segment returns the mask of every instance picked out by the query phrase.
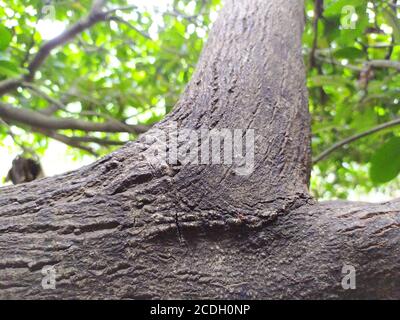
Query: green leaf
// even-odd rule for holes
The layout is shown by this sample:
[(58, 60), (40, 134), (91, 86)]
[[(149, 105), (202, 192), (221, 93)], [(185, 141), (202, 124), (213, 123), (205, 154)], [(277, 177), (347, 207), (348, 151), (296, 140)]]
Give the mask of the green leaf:
[(16, 65), (9, 61), (0, 60), (0, 75), (11, 77), (17, 76), (20, 74), (20, 70), (19, 69)]
[(338, 16), (326, 17), (324, 20), (325, 26), (324, 30), (324, 34), (329, 42), (333, 41), (340, 36), (340, 15), (336, 15)]
[(392, 180), (397, 177), (400, 172), (400, 137), (393, 137), (388, 141), (384, 144), (376, 151), (371, 160), (371, 165), (369, 173), (371, 179), (374, 183), (379, 184), (387, 182)]
[(11, 43), (12, 35), (9, 29), (2, 25), (0, 25), (0, 51), (3, 51), (8, 48), (10, 41)]
[(344, 59), (353, 60), (363, 58), (364, 54), (365, 53), (361, 50), (353, 47), (345, 47), (347, 48), (337, 49), (339, 50), (335, 51), (334, 56), (336, 59)]

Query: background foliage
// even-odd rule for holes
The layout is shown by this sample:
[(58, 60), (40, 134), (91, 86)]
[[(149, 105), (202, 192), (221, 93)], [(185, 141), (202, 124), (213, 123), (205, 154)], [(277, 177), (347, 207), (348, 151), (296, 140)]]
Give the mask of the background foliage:
[[(7, 93), (0, 100), (19, 108), (43, 111), (56, 101), (59, 106), (52, 116), (62, 118), (67, 117), (95, 122), (117, 119), (123, 123), (149, 125), (160, 120), (171, 110), (192, 74), (208, 32), (220, 6), (220, 0), (185, 0), (155, 1), (155, 6), (142, 6), (143, 1), (114, 1), (107, 2), (107, 9), (120, 7), (113, 17), (82, 32), (68, 43), (58, 47), (49, 55), (31, 84)], [(304, 57), (307, 68), (307, 80), (313, 124), (313, 152), (315, 157), (338, 141), (398, 118), (400, 110), (400, 69), (396, 64), (400, 59), (400, 16), (398, 3), (394, 0), (306, 0), (306, 30), (304, 36)], [(392, 126), (338, 148), (313, 166), (312, 192), (319, 198), (345, 198), (355, 193), (366, 193), (374, 189), (393, 195), (399, 186), (400, 158), (400, 127)], [(29, 63), (44, 42), (61, 30), (87, 15), (92, 1), (54, 0), (0, 0), (0, 82), (26, 74)], [(125, 132), (115, 133), (87, 132), (69, 129), (56, 132), (69, 137), (90, 137), (93, 141), (80, 143), (87, 149), (72, 148), (77, 159), (89, 151), (101, 156), (118, 147), (119, 143), (135, 138), (135, 134)], [(37, 132), (27, 125), (2, 121), (0, 125), (0, 144), (10, 133), (22, 152), (43, 155), (51, 135)], [(382, 61), (389, 61), (390, 65), (382, 65)], [(97, 143), (102, 140), (112, 143)]]

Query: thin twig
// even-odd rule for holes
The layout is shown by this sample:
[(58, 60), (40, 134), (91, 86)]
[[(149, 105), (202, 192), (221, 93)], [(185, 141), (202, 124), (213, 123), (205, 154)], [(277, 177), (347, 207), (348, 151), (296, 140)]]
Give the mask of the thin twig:
[(133, 25), (127, 21), (119, 17), (115, 16), (112, 16), (108, 18), (111, 21), (113, 21), (124, 24), (138, 33), (144, 37), (150, 40), (153, 40), (149, 34), (147, 32), (140, 30)]
[(314, 3), (314, 13), (313, 26), (314, 36), (313, 43), (310, 55), (310, 68), (314, 68), (316, 65), (316, 61), (315, 53), (317, 49), (318, 45), (318, 29), (319, 31), (318, 25), (323, 13), (323, 0), (315, 0)]
[(58, 110), (62, 109), (63, 110), (65, 109), (65, 105), (62, 102), (55, 99), (50, 96), (43, 91), (32, 84), (33, 83), (24, 82), (23, 84), (22, 82), (22, 87), (26, 87), (27, 88), (35, 94), (53, 104), (57, 109)]
[(345, 139), (336, 143), (313, 159), (313, 164), (315, 164), (327, 157), (330, 154), (336, 150), (344, 146), (364, 137), (385, 129), (395, 126), (400, 125), (400, 119), (395, 119), (395, 120), (385, 123), (384, 123), (373, 128)]
[(83, 150), (96, 157), (100, 156), (91, 148), (86, 146), (85, 146), (80, 143), (76, 141), (75, 141), (69, 137), (50, 130), (46, 130), (39, 128), (35, 127), (31, 127), (31, 130), (38, 133), (42, 134), (48, 137), (63, 143), (70, 146), (74, 148), (77, 148)]

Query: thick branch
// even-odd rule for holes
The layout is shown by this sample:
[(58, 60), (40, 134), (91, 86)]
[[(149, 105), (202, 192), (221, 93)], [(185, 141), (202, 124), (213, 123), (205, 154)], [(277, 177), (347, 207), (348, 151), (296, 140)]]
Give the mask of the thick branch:
[[(400, 231), (400, 201), (378, 204), (334, 202), (318, 204), (309, 203), (295, 210), (289, 208), (272, 223), (253, 224), (250, 216), (233, 215), (225, 216), (219, 211), (197, 209), (188, 211), (176, 201), (182, 193), (175, 189), (176, 181), (172, 170), (154, 171), (147, 163), (139, 161), (140, 142), (122, 149), (114, 158), (110, 156), (77, 172), (38, 181), (34, 184), (3, 188), (0, 194), (0, 298), (115, 299), (200, 298), (267, 299), (400, 298)], [(350, 265), (356, 269), (356, 290), (344, 290), (341, 285), (343, 265)], [(41, 287), (43, 266), (52, 266), (56, 272), (56, 288), (51, 290)]]
[(112, 16), (108, 18), (109, 20), (117, 22), (125, 25), (131, 29), (135, 31), (142, 36), (147, 39), (152, 40), (151, 36), (146, 32), (139, 29), (133, 25), (129, 22), (125, 20), (120, 17), (116, 16)]

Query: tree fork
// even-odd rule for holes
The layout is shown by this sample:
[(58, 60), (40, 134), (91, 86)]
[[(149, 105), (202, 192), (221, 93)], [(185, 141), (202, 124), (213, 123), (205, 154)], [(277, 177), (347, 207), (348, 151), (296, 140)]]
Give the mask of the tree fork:
[[(91, 165), (77, 171), (23, 185), (0, 189), (0, 298), (57, 298), (61, 299), (120, 298), (130, 299), (187, 298), (400, 298), (400, 220), (398, 200), (382, 204), (339, 202), (316, 203), (309, 195), (307, 190), (311, 166), (310, 127), (301, 44), (303, 25), (303, 2), (288, 0), (226, 0), (226, 4), (214, 26), (200, 59), (197, 70), (173, 112), (164, 120), (138, 139)], [(146, 161), (146, 150), (158, 147), (157, 130), (168, 130), (174, 122), (181, 128), (200, 129), (255, 129), (255, 171), (247, 176), (236, 176), (233, 166), (192, 166)], [(357, 273), (356, 290), (344, 290), (341, 285), (343, 264), (353, 265)], [(56, 288), (48, 291), (41, 286), (43, 266), (54, 266), (56, 273)]]

